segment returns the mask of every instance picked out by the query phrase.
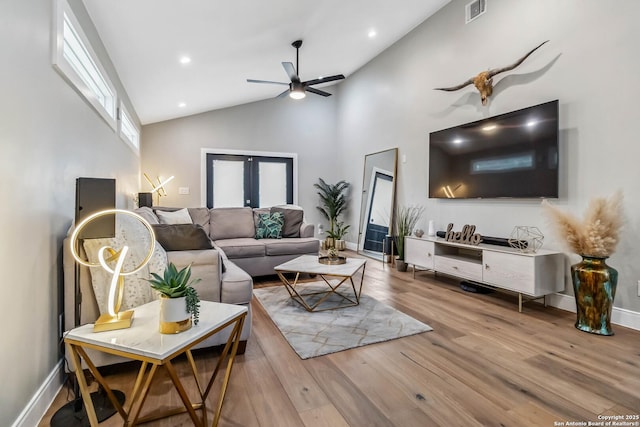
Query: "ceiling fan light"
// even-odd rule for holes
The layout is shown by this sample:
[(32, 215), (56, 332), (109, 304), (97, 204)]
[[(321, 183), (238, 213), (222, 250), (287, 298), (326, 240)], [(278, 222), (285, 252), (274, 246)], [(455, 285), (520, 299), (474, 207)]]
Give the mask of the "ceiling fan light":
[(305, 98), (306, 94), (304, 90), (300, 88), (298, 88), (290, 91), (289, 95), (292, 99), (296, 99), (296, 100)]

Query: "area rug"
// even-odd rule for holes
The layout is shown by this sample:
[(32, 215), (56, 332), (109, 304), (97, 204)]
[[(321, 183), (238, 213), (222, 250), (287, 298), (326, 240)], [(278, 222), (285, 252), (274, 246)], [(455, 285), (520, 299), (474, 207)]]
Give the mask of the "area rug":
[[(366, 345), (395, 339), (423, 332), (432, 331), (431, 327), (373, 298), (363, 294), (360, 299), (360, 304), (356, 306), (318, 312), (308, 312), (299, 304), (291, 299), (284, 285), (254, 289), (254, 294), (265, 309), (285, 338), (302, 360)], [(321, 285), (307, 284), (304, 291), (325, 290)]]

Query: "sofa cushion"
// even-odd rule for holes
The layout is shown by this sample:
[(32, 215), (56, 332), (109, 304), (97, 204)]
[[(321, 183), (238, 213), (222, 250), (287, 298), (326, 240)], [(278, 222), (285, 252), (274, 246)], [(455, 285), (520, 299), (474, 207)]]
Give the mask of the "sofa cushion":
[(269, 239), (263, 240), (266, 246), (266, 253), (268, 256), (283, 255), (288, 255), (318, 253), (319, 251), (319, 240), (312, 238), (284, 238), (280, 239)]
[(170, 251), (209, 249), (214, 247), (203, 227), (197, 224), (158, 224), (152, 226), (156, 236), (156, 240), (165, 250)]
[(156, 210), (155, 212), (158, 217), (161, 224), (192, 224), (193, 221), (186, 207), (175, 211), (170, 211)]
[[(123, 272), (129, 272), (135, 269), (147, 255), (151, 244), (151, 236), (147, 229), (134, 217), (127, 215), (121, 215), (117, 217), (115, 234), (114, 238), (84, 239), (83, 245), (88, 261), (95, 264), (99, 262), (98, 255), (100, 248), (107, 246), (117, 250), (126, 245), (129, 249), (123, 264)], [(167, 254), (161, 246), (155, 244), (155, 249), (148, 263), (138, 272), (124, 276), (124, 291), (121, 312), (154, 300), (156, 295), (146, 279), (150, 278), (150, 272), (162, 275), (167, 264)], [(107, 311), (108, 296), (112, 275), (101, 267), (90, 267), (92, 285), (99, 312), (104, 315)], [(113, 269), (113, 263), (109, 264)]]
[(134, 210), (134, 212), (144, 218), (150, 225), (159, 224), (158, 218), (151, 208), (146, 206), (144, 207), (138, 208)]
[(215, 208), (210, 210), (210, 238), (215, 241), (224, 239), (245, 238), (253, 238), (255, 234), (255, 228), (252, 209), (249, 207), (242, 207), (238, 208)]
[(193, 223), (202, 226), (208, 236), (210, 233), (210, 216), (209, 209), (205, 207), (199, 207), (197, 208), (188, 208), (189, 215), (192, 219)]
[(232, 304), (245, 304), (251, 301), (253, 293), (253, 284), (252, 277), (234, 263), (230, 261), (227, 261), (227, 271), (222, 275), (221, 290), (221, 298), (220, 302)]
[(260, 213), (258, 216), (258, 222), (255, 233), (255, 238), (258, 239), (266, 239), (264, 238), (278, 239), (282, 237), (282, 231), (284, 224), (284, 214), (281, 212), (274, 212), (272, 213)]
[(214, 242), (225, 254), (230, 259), (239, 258), (260, 257), (266, 255), (265, 246), (262, 240), (257, 240), (252, 237), (250, 238), (241, 238), (217, 240)]
[(283, 213), (284, 217), (284, 225), (282, 233), (282, 237), (300, 237), (300, 228), (303, 222), (304, 212), (301, 208), (289, 207), (284, 207), (276, 206), (271, 208), (271, 212), (279, 212)]

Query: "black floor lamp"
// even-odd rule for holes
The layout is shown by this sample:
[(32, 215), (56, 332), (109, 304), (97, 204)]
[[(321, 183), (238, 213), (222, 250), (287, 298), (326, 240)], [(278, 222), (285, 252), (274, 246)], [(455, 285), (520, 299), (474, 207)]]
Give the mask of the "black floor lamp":
[[(115, 208), (115, 179), (87, 178), (77, 178), (76, 183), (76, 201), (75, 224), (79, 224), (84, 218), (98, 211)], [(74, 381), (74, 393), (75, 399), (69, 402), (59, 409), (53, 416), (50, 423), (51, 427), (90, 427), (89, 422), (77, 381)], [(81, 239), (93, 238), (111, 238), (115, 236), (115, 215), (111, 217), (105, 217), (84, 228)], [(98, 391), (91, 393), (91, 397), (98, 421), (102, 422), (115, 414), (116, 410), (108, 398), (104, 390), (101, 386)], [(74, 326), (80, 326), (81, 303), (82, 299), (79, 284), (79, 271), (80, 267), (76, 262), (75, 266), (74, 313)], [(122, 406), (125, 400), (125, 394), (117, 389), (112, 391)]]

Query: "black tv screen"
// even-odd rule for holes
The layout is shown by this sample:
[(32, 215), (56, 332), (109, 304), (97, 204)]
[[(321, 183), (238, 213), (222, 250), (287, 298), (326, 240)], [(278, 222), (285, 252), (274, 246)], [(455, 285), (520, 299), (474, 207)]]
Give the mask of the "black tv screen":
[(429, 150), (429, 198), (558, 198), (558, 100), (545, 103), (455, 127), (430, 133)]

